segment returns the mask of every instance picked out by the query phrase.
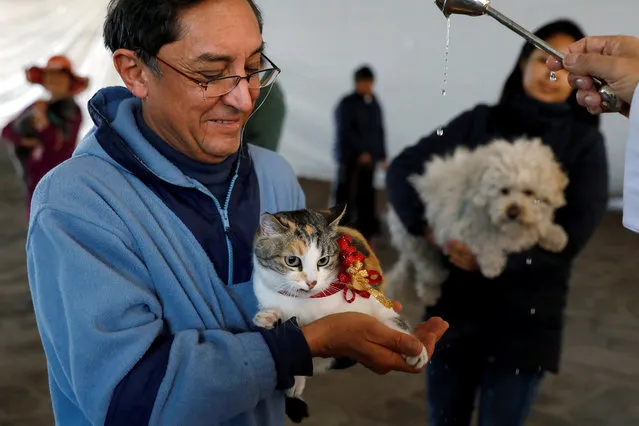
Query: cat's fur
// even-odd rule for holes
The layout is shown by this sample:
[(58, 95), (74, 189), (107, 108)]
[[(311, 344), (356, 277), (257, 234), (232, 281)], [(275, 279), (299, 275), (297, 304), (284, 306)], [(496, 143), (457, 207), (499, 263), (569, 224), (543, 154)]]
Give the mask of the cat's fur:
[[(260, 327), (271, 328), (280, 320), (284, 321), (295, 316), (300, 327), (331, 314), (345, 312), (358, 312), (372, 315), (388, 326), (404, 333), (411, 334), (411, 330), (407, 322), (392, 309), (385, 307), (373, 297), (365, 298), (358, 295), (352, 303), (347, 302), (342, 292), (320, 298), (309, 298), (327, 289), (332, 283), (337, 281), (340, 268), (338, 237), (343, 234), (351, 236), (355, 247), (366, 256), (365, 268), (382, 273), (379, 261), (362, 235), (354, 229), (338, 226), (346, 210), (340, 207), (329, 210), (303, 210), (262, 215), (254, 243), (254, 271), (253, 282), (260, 309), (254, 318), (254, 323)], [(326, 372), (333, 365), (334, 359), (313, 358), (314, 374)], [(295, 385), (286, 392), (289, 397), (300, 398), (305, 387), (305, 377), (296, 377)], [(405, 359), (408, 364), (420, 368), (427, 362), (428, 356), (425, 347), (419, 356)], [(383, 291), (384, 281), (374, 288)], [(301, 259), (298, 267), (296, 262), (293, 258)]]

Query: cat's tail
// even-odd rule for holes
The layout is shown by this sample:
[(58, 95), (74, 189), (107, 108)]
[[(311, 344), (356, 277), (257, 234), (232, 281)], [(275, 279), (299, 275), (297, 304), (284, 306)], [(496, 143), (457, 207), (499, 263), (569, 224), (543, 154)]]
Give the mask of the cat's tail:
[(388, 297), (394, 300), (405, 301), (407, 296), (406, 291), (413, 281), (414, 277), (414, 269), (411, 260), (404, 255), (405, 243), (410, 236), (401, 222), (395, 211), (389, 206), (387, 213), (386, 221), (387, 222), (392, 246), (397, 250), (399, 256), (396, 262), (385, 274), (385, 278), (386, 288), (385, 292)]

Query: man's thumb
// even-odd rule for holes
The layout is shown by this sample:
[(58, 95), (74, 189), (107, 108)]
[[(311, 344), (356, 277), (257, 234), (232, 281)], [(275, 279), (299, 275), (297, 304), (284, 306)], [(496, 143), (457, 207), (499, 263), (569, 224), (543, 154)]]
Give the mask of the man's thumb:
[(598, 77), (605, 80), (610, 80), (614, 79), (614, 75), (617, 58), (609, 56), (593, 53), (573, 53), (567, 55), (564, 59), (564, 68), (574, 75), (589, 76)]

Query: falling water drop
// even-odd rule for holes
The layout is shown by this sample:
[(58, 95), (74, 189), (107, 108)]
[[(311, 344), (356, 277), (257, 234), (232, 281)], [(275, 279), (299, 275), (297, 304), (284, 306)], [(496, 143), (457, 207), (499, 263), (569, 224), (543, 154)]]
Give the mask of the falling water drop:
[(530, 311), (531, 315), (535, 315), (536, 313), (536, 308), (532, 307)]
[(552, 82), (556, 82), (557, 81), (557, 77), (554, 71), (553, 70), (550, 74), (550, 79)]
[(516, 369), (515, 374), (518, 375), (520, 374), (520, 370), (518, 369)]
[(528, 257), (527, 259), (526, 257), (526, 263), (527, 265), (531, 265), (532, 263), (532, 258)]
[(448, 79), (448, 71), (449, 53), (450, 39), (451, 21), (450, 16), (447, 21), (447, 26), (446, 47), (445, 51), (444, 70), (444, 86), (441, 92), (442, 96), (446, 96), (447, 92), (446, 88)]
[(438, 128), (437, 130), (437, 134), (438, 136), (442, 136), (444, 133), (444, 132), (443, 128)]

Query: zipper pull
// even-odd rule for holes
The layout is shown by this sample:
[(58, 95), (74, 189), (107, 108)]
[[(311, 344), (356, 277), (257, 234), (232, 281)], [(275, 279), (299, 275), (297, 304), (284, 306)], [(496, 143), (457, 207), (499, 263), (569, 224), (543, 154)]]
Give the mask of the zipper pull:
[(228, 215), (228, 213), (224, 208), (221, 212), (222, 219), (225, 232), (229, 233), (228, 232), (230, 228), (230, 223)]

